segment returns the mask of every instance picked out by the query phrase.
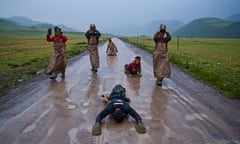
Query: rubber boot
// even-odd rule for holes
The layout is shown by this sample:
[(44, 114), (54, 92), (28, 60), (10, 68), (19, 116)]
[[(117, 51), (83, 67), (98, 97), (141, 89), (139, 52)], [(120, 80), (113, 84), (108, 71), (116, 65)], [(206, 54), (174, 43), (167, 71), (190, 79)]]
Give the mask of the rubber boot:
[(101, 127), (100, 123), (96, 123), (92, 128), (92, 135), (101, 135)]
[(136, 131), (139, 133), (146, 133), (146, 129), (143, 123), (141, 122), (140, 122), (136, 124), (135, 127)]

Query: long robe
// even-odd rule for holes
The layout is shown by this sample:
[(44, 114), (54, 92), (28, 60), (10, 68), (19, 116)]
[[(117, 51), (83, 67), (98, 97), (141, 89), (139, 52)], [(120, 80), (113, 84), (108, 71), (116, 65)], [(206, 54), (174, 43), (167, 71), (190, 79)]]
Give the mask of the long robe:
[(53, 45), (54, 50), (51, 57), (50, 57), (47, 68), (45, 70), (45, 74), (52, 75), (54, 78), (59, 73), (65, 74), (66, 64), (67, 64), (66, 51), (66, 46), (65, 41), (67, 41), (67, 39), (64, 35), (64, 43), (62, 39), (62, 38), (53, 37), (46, 40), (49, 41), (53, 41), (54, 44)]
[(160, 34), (161, 36), (160, 32), (158, 32), (154, 35), (155, 47), (153, 54), (153, 69), (154, 77), (158, 79), (169, 78), (171, 74), (170, 66), (169, 61), (168, 53), (167, 42), (171, 40), (171, 36), (167, 31), (161, 38)]
[(109, 42), (107, 46), (107, 48), (106, 52), (108, 56), (116, 56), (118, 51), (116, 46), (113, 42)]
[(98, 45), (98, 40), (101, 35), (99, 31), (96, 30), (95, 32), (90, 32), (92, 31), (88, 30), (85, 35), (87, 37), (88, 41), (88, 49), (90, 61), (92, 68), (99, 68), (100, 62), (99, 58)]

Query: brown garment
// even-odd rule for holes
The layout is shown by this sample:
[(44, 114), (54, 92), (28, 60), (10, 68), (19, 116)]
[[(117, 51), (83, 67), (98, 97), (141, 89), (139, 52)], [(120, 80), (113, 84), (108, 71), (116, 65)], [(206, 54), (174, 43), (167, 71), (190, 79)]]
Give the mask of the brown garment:
[(163, 33), (159, 31), (154, 35), (155, 47), (153, 54), (153, 70), (154, 76), (158, 79), (169, 78), (171, 73), (170, 68), (169, 60), (168, 55), (168, 51), (167, 44), (171, 39), (171, 35), (167, 32)]
[(109, 42), (107, 48), (106, 52), (108, 56), (116, 56), (118, 51), (116, 46), (113, 42)]
[(62, 73), (64, 76), (67, 62), (66, 55), (66, 44), (61, 42), (62, 41), (54, 41), (54, 52), (53, 52), (51, 57), (48, 63), (48, 67), (45, 70), (45, 74), (52, 75), (50, 76), (56, 77), (58, 73)]
[(98, 46), (96, 45), (88, 45), (88, 49), (90, 61), (92, 68), (99, 68), (100, 63), (99, 58)]
[(88, 49), (90, 61), (91, 65), (93, 69), (99, 68), (100, 62), (99, 58), (98, 45), (98, 41), (101, 35), (101, 33), (97, 30), (90, 30), (92, 29), (88, 30), (85, 34), (86, 38), (87, 36), (88, 42)]

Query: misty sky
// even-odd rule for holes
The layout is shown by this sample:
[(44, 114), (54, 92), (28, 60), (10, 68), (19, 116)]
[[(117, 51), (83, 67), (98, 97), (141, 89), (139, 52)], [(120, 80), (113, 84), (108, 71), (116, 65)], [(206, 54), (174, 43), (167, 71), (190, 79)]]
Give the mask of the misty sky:
[(185, 23), (187, 23), (197, 18), (204, 17), (212, 17), (225, 18), (225, 17), (236, 13), (240, 13), (240, 0), (164, 0), (166, 1), (160, 0), (1, 0), (0, 5), (0, 17), (6, 18), (16, 16), (24, 16), (35, 20), (47, 22), (53, 24), (63, 24), (74, 28), (78, 30), (85, 31), (88, 27), (90, 23), (95, 23), (98, 28), (119, 26), (127, 24), (137, 24), (141, 26), (153, 21), (160, 20), (179, 20)]

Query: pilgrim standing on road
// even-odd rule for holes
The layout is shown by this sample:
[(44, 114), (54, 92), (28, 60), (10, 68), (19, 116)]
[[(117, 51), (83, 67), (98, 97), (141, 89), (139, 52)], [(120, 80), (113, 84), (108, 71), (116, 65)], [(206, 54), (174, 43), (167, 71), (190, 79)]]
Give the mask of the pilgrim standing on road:
[(88, 49), (90, 60), (90, 61), (92, 68), (92, 72), (97, 72), (97, 68), (98, 70), (100, 63), (99, 65), (100, 61), (99, 58), (98, 45), (99, 39), (101, 35), (101, 34), (96, 28), (95, 24), (90, 24), (90, 28), (89, 29), (85, 34), (86, 37), (88, 41)]
[(162, 85), (162, 82), (164, 78), (169, 78), (171, 73), (170, 68), (168, 53), (168, 49), (167, 45), (170, 40), (171, 40), (171, 36), (169, 32), (166, 31), (166, 25), (162, 24), (160, 26), (160, 30), (154, 34), (153, 41), (154, 39), (155, 45), (155, 46), (153, 54), (153, 67), (154, 77), (157, 79), (156, 84), (160, 86)]
[(55, 31), (55, 35), (53, 36), (51, 36), (52, 31), (50, 27), (48, 30), (48, 34), (47, 32), (46, 40), (49, 42), (53, 42), (53, 46), (54, 50), (50, 59), (48, 63), (48, 67), (45, 70), (45, 74), (49, 75), (49, 78), (54, 79), (56, 79), (57, 75), (60, 73), (62, 74), (61, 77), (65, 77), (65, 73), (67, 61), (66, 56), (66, 41), (68, 40), (66, 36), (64, 35), (59, 27), (55, 27), (54, 29)]

